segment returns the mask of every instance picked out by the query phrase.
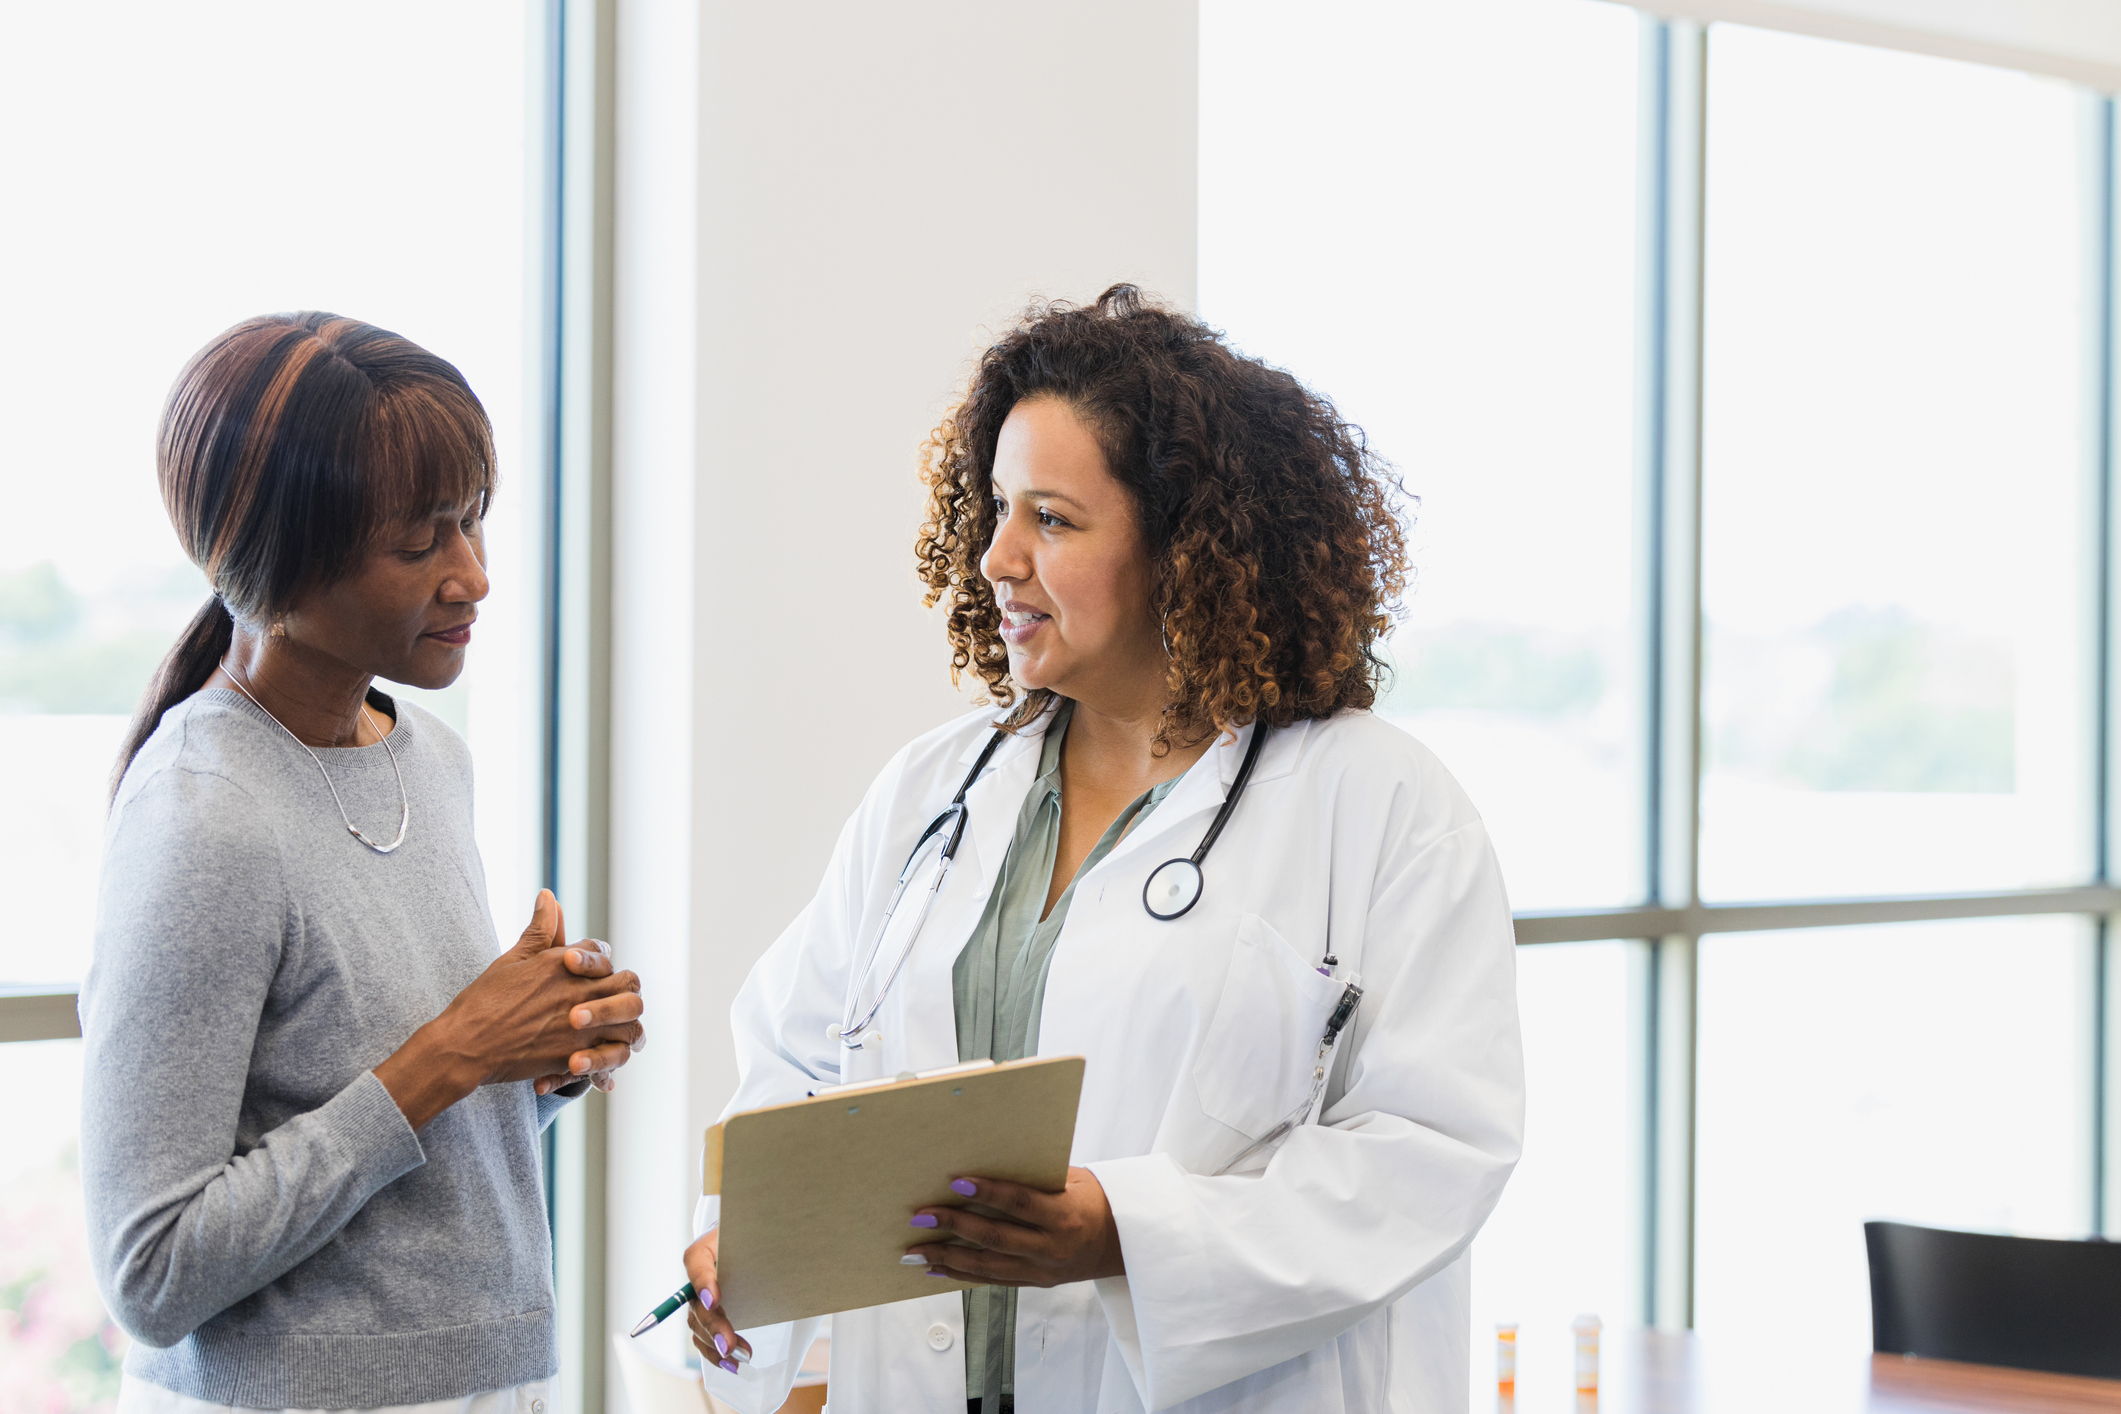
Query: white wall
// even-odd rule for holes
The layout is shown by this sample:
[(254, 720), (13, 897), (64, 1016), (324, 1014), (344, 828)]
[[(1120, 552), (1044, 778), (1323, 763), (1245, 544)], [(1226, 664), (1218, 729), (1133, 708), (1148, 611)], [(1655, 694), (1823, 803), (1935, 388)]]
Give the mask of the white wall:
[[(750, 965), (810, 896), (842, 822), (875, 772), (906, 739), (961, 710), (938, 623), (920, 607), (910, 549), (921, 506), (916, 454), (981, 344), (1038, 294), (1083, 299), (1124, 278), (1189, 308), (1195, 297), (1196, 8), (1192, 0), (912, 0), (890, 5), (831, 0), (789, 5), (621, 0), (619, 44), (613, 940), (648, 982), (653, 1043), (627, 1071), (612, 1110), (609, 1321), (622, 1325), (675, 1286), (700, 1136), (735, 1086), (726, 1011)], [(674, 1357), (680, 1337), (671, 1321), (656, 1352)]]

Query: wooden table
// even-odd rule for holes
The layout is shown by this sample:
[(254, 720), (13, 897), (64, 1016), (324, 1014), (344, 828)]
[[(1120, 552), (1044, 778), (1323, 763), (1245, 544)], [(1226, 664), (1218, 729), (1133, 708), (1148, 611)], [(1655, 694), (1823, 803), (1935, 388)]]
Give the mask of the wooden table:
[[(1730, 1340), (1705, 1341), (1692, 1334), (1617, 1328), (1604, 1333), (1600, 1394), (1574, 1396), (1568, 1334), (1521, 1352), (1518, 1394), (1503, 1399), (1492, 1384), (1492, 1366), (1475, 1369), (1471, 1414), (2000, 1414), (2121, 1414), (2121, 1382), (1996, 1367), (1852, 1352), (1840, 1357), (1738, 1347)], [(804, 1379), (779, 1414), (808, 1414), (822, 1406), (829, 1342), (819, 1341), (804, 1364)]]
[(1559, 1333), (1551, 1351), (1521, 1351), (1519, 1385), (1514, 1399), (1501, 1397), (1492, 1382), (1492, 1364), (1476, 1363), (1472, 1414), (1996, 1414), (2121, 1414), (2121, 1382), (1951, 1362), (1852, 1352), (1839, 1356), (1814, 1355), (1777, 1345), (1770, 1333), (1742, 1348), (1729, 1338), (1703, 1340), (1692, 1334), (1610, 1328), (1603, 1337), (1600, 1395), (1574, 1396), (1566, 1332)]

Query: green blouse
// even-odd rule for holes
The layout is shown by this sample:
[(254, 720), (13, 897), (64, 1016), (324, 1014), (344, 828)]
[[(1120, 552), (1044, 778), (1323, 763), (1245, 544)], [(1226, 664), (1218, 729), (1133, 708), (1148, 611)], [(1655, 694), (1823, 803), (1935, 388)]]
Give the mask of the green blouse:
[[(1168, 795), (1178, 778), (1157, 785), (1124, 808), (1089, 853), (1047, 916), (1040, 918), (1055, 866), (1061, 820), (1061, 752), (1074, 704), (1063, 698), (1044, 737), (1037, 777), (1023, 802), (1011, 843), (985, 911), (953, 968), (953, 991), (959, 1060), (1017, 1060), (1037, 1053), (1043, 997), (1054, 946), (1067, 918), (1076, 882), (1105, 858), (1127, 831)], [(967, 1393), (992, 1414), (1014, 1393), (1014, 1335), (1017, 1311), (1017, 1288), (984, 1287), (965, 1292)]]

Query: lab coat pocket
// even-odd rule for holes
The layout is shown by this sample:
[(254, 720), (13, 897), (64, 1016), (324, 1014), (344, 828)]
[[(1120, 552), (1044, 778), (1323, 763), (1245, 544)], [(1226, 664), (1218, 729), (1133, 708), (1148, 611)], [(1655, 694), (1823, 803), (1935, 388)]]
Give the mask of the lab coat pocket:
[(1255, 1139), (1264, 1134), (1304, 1100), (1309, 1088), (1324, 1027), (1342, 993), (1343, 984), (1320, 973), (1258, 915), (1242, 915), (1229, 955), (1222, 988), (1191, 1071), (1203, 1113)]

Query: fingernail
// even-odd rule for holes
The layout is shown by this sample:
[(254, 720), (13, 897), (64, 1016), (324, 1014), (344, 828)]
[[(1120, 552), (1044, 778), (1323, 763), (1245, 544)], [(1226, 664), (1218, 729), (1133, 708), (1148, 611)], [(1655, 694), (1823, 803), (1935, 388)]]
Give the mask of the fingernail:
[(910, 1226), (917, 1228), (934, 1228), (938, 1226), (938, 1220), (934, 1215), (924, 1214), (917, 1214), (910, 1219)]
[(723, 1334), (717, 1333), (712, 1337), (718, 1353), (722, 1357), (728, 1356), (729, 1350), (727, 1338)]
[(731, 1374), (735, 1374), (739, 1373), (737, 1363), (733, 1360), (724, 1358), (719, 1362), (720, 1368)]
[(587, 1072), (591, 1063), (585, 1057), (572, 1057), (569, 1064), (570, 1072), (579, 1075)]
[(930, 1269), (924, 1274), (933, 1277), (947, 1277), (948, 1273), (939, 1269)]
[(586, 1029), (593, 1018), (586, 1008), (581, 1008), (570, 1014), (570, 1022), (577, 1029)]
[(970, 1180), (961, 1178), (952, 1181), (950, 1186), (953, 1191), (963, 1196), (975, 1196), (977, 1191), (976, 1185)]
[(928, 1258), (918, 1253), (908, 1253), (901, 1256), (899, 1263), (903, 1266), (928, 1266)]

